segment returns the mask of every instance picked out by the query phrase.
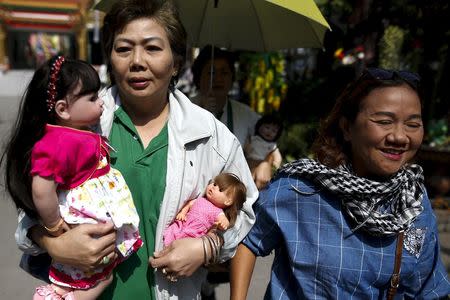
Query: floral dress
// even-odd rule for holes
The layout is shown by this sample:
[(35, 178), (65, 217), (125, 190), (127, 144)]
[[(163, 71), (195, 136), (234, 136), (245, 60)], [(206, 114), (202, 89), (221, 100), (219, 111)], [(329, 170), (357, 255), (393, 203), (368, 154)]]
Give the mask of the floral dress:
[(79, 224), (105, 222), (112, 222), (117, 230), (116, 247), (119, 254), (119, 259), (107, 266), (98, 268), (92, 272), (84, 272), (74, 267), (53, 262), (48, 276), (52, 282), (58, 285), (81, 289), (88, 289), (107, 277), (115, 266), (140, 248), (142, 244), (138, 229), (139, 219), (130, 191), (120, 172), (109, 165), (108, 145), (105, 139), (95, 133), (59, 126), (47, 125), (44, 137), (34, 146), (32, 154), (32, 166), (31, 175), (52, 178), (58, 183), (58, 193), (60, 213), (67, 224)]

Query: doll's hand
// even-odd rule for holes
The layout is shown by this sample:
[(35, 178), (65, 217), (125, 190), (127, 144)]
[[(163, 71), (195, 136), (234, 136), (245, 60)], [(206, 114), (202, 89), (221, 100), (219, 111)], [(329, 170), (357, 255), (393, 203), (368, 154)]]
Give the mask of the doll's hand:
[(272, 174), (272, 164), (266, 161), (262, 161), (260, 164), (255, 167), (252, 171), (252, 175), (256, 185), (259, 190), (263, 189), (268, 183), (270, 181)]
[(227, 230), (230, 224), (229, 220), (227, 218), (224, 214), (220, 214), (218, 217), (217, 221), (214, 223), (216, 224), (218, 229), (223, 231)]
[(186, 221), (186, 213), (185, 213), (182, 211), (180, 212), (176, 215), (176, 220), (182, 221)]
[(183, 207), (176, 216), (176, 220), (182, 221), (186, 221), (186, 218), (187, 214), (195, 201), (195, 199), (193, 199), (188, 201), (187, 201)]

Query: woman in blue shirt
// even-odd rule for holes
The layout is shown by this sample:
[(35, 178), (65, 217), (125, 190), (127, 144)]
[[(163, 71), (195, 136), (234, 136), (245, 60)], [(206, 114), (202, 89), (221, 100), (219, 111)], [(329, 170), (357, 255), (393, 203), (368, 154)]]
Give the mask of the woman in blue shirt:
[(423, 137), (423, 125), (421, 117), (421, 102), (418, 91), (419, 77), (414, 73), (376, 69), (368, 69), (344, 90), (328, 117), (323, 123), (313, 148), (316, 159), (301, 159), (283, 167), (254, 205), (256, 216), (256, 223), (240, 246), (232, 264), (231, 299), (245, 299), (256, 256), (265, 256), (276, 250), (270, 282), (264, 299), (385, 299), (391, 286), (397, 286), (395, 280), (391, 282), (396, 262), (400, 267), (400, 277), (397, 290), (390, 290), (397, 298), (432, 299), (447, 297), (450, 292), (450, 286), (446, 272), (439, 257), (439, 244), (435, 218), (424, 186), (421, 166), (410, 163), (421, 144)]

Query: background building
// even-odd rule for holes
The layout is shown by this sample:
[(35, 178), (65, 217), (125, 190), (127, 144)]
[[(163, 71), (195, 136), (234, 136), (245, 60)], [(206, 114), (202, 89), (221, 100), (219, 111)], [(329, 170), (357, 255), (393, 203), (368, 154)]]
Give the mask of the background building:
[(98, 29), (101, 19), (100, 13), (90, 10), (95, 0), (48, 0), (44, 1), (34, 0), (0, 0), (0, 64), (5, 65), (12, 69), (33, 69), (42, 62), (54, 55), (59, 53), (89, 61), (100, 64), (101, 60), (99, 37)]

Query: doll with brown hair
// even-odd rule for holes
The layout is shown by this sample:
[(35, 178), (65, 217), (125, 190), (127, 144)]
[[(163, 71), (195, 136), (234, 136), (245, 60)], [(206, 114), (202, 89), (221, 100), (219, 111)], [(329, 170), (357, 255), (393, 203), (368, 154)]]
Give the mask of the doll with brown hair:
[(221, 173), (209, 182), (204, 195), (195, 199), (186, 202), (186, 203), (176, 216), (175, 221), (164, 231), (164, 245), (167, 246), (175, 240), (186, 237), (200, 237), (206, 234), (214, 225), (220, 230), (226, 230), (234, 226), (238, 214), (246, 199), (246, 187), (237, 176), (231, 173)]
[(283, 126), (281, 119), (273, 114), (268, 114), (259, 119), (255, 126), (255, 134), (249, 138), (244, 148), (244, 152), (250, 169), (252, 169), (265, 159), (270, 155), (272, 157), (271, 162), (273, 168), (278, 169), (280, 166), (282, 161), (282, 157), (277, 146), (277, 141), (282, 134)]

